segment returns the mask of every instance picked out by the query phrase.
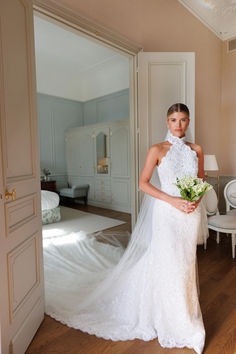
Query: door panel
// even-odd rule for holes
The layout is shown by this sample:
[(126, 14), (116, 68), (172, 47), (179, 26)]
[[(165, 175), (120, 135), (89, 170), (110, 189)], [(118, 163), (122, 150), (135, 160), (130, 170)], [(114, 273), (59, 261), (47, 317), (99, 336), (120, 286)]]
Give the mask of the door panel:
[[(36, 233), (28, 239), (15, 249), (8, 253), (7, 258), (8, 273), (9, 279), (9, 283), (10, 319), (11, 323), (16, 316), (19, 310), (24, 304), (27, 300), (27, 299), (33, 291), (39, 284), (39, 269), (38, 260), (37, 256), (35, 258), (35, 254), (37, 255), (38, 251), (38, 241)], [(26, 275), (22, 278), (22, 274)]]
[[(5, 116), (3, 128), (5, 131), (5, 144), (7, 153), (6, 156), (6, 172), (7, 182), (13, 182), (15, 178), (26, 178), (36, 173), (33, 167), (33, 157), (34, 153), (33, 144), (33, 130), (31, 118), (33, 111), (31, 96), (32, 85), (31, 83), (32, 71), (30, 39), (28, 38), (30, 14), (27, 2), (15, 1), (6, 2), (2, 1), (3, 10), (5, 14), (1, 19), (2, 55), (1, 55), (4, 73), (4, 104)], [(21, 150), (15, 148), (21, 144)], [(14, 17), (14, 21), (9, 21), (9, 19)]]
[[(173, 104), (179, 102), (187, 104), (190, 110), (190, 116), (191, 116), (189, 128), (186, 134), (189, 141), (194, 142), (195, 136), (195, 104), (195, 54), (192, 52), (140, 52), (138, 55), (138, 120), (139, 168), (139, 176), (144, 165), (147, 152), (151, 146), (164, 140), (167, 131), (166, 122), (166, 114), (169, 107)], [(138, 193), (139, 206), (144, 193)]]
[(111, 175), (113, 177), (129, 177), (130, 173), (130, 163), (129, 158), (130, 154), (129, 150), (130, 144), (129, 138), (130, 136), (128, 123), (127, 125), (115, 126), (111, 128), (111, 131), (112, 135), (110, 140), (111, 142), (111, 162), (112, 160)]
[(0, 168), (2, 175), (0, 186), (0, 215), (1, 219), (0, 228), (0, 277), (1, 295), (0, 310), (1, 332), (1, 350), (2, 354), (15, 353), (24, 353), (44, 317), (43, 259), (42, 244), (40, 177), (38, 147), (38, 140), (36, 104), (35, 66), (33, 32), (33, 21), (32, 4), (30, 0), (0, 0), (0, 107), (0, 139), (1, 147)]

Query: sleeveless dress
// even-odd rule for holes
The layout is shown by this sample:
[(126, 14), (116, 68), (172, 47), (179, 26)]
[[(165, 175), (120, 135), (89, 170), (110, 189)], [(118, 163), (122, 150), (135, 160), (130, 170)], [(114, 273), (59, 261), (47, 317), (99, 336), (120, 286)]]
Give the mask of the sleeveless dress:
[[(205, 331), (198, 296), (196, 266), (196, 251), (199, 235), (202, 231), (202, 222), (207, 233), (207, 223), (201, 218), (204, 213), (202, 201), (193, 213), (186, 214), (178, 210), (166, 202), (149, 196), (143, 204), (129, 243), (126, 249), (99, 242), (95, 237), (91, 237), (81, 232), (68, 235), (60, 242), (55, 242), (54, 238), (44, 240), (45, 291), (46, 308), (45, 312), (52, 317), (69, 326), (97, 336), (115, 341), (124, 340), (131, 340), (137, 338), (147, 341), (157, 339), (163, 348), (186, 347), (194, 349), (198, 354), (202, 353), (205, 341)], [(197, 154), (186, 143), (185, 138), (178, 138), (169, 133), (168, 140), (172, 145), (157, 168), (162, 190), (170, 195), (179, 196), (179, 190), (174, 184), (177, 178), (186, 175), (197, 175), (198, 169), (198, 161)]]

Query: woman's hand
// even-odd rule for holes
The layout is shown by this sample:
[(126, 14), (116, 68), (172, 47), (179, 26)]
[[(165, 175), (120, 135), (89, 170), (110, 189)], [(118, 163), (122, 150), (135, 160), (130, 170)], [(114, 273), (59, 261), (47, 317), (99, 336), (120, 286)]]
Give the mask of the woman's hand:
[(178, 197), (171, 197), (169, 203), (177, 209), (187, 214), (188, 214), (194, 211), (197, 207), (200, 201), (201, 200), (194, 202), (189, 201), (182, 199), (184, 198)]
[(199, 200), (194, 202), (195, 204), (195, 209), (196, 209), (201, 201), (201, 200), (203, 197), (202, 195)]

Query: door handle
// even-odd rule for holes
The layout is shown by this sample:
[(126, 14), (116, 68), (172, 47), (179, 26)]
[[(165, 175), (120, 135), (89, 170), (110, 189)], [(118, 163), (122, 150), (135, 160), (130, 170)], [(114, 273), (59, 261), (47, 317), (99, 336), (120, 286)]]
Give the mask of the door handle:
[(12, 197), (12, 200), (16, 200), (16, 189), (13, 189), (11, 194), (10, 192), (9, 194), (8, 190), (6, 190), (5, 195), (5, 199), (8, 200), (9, 200), (10, 197)]

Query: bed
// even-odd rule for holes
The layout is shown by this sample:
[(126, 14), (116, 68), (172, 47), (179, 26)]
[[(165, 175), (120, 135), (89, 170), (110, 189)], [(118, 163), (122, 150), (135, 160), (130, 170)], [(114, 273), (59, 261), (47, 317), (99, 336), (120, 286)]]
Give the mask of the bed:
[(59, 204), (59, 196), (57, 193), (48, 191), (46, 190), (41, 190), (41, 200), (42, 220), (42, 224), (48, 224), (57, 222), (61, 220), (61, 214)]

